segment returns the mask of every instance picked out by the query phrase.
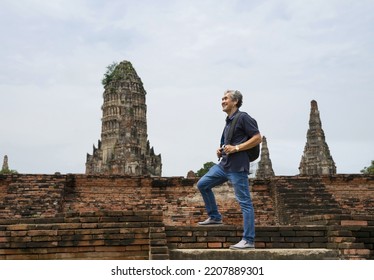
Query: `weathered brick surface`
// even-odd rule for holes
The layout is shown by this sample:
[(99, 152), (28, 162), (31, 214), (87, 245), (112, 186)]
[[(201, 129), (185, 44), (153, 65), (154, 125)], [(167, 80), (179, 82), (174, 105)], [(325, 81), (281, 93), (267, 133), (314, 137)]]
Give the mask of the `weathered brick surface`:
[[(206, 215), (203, 202), (201, 196), (196, 187), (197, 180), (178, 177), (162, 178), (120, 176), (66, 175), (18, 175), (0, 176), (0, 218), (16, 217), (20, 218), (29, 217), (36, 217), (57, 218), (59, 214), (65, 214), (70, 212), (125, 211), (162, 210), (164, 215), (164, 223), (168, 225), (194, 225)], [(356, 214), (374, 214), (374, 181), (373, 176), (354, 175), (337, 175), (326, 177), (276, 177), (266, 180), (252, 180), (251, 185), (253, 202), (255, 207), (256, 225), (271, 225), (295, 223), (315, 215)], [(229, 224), (241, 224), (241, 212), (230, 185), (225, 184), (215, 189), (217, 201), (225, 220)]]
[[(268, 226), (262, 227), (260, 226), (256, 228), (256, 248), (326, 248), (329, 241), (326, 236), (329, 228), (322, 226)], [(221, 226), (187, 227), (171, 227), (166, 227), (166, 234), (168, 243), (170, 248), (179, 249), (194, 248), (198, 249), (211, 248), (226, 248), (242, 239), (242, 228), (239, 226)], [(178, 236), (181, 238), (174, 238)]]
[[(282, 248), (286, 249), (311, 248), (323, 248), (339, 250), (341, 259), (374, 259), (373, 249), (374, 227), (368, 228), (355, 228), (347, 229), (343, 226), (337, 225), (330, 225), (326, 226), (316, 225), (300, 226), (290, 225), (288, 226), (262, 226), (256, 227), (256, 235), (255, 244), (257, 249), (267, 249), (271, 248), (276, 249)], [(177, 227), (166, 227), (166, 235), (168, 246), (171, 250), (176, 249), (199, 249), (220, 248), (224, 249), (241, 240), (242, 233), (242, 228), (239, 226), (215, 226), (185, 227), (181, 226)], [(373, 217), (368, 217), (369, 221)]]
[[(196, 187), (197, 179), (187, 179), (179, 177), (162, 178), (118, 176), (80, 175), (73, 174), (63, 175), (36, 175), (18, 174), (16, 175), (0, 175), (0, 250), (19, 250), (17, 254), (6, 251), (2, 251), (1, 256), (12, 258), (20, 255), (29, 258), (66, 258), (75, 252), (70, 251), (57, 251), (66, 248), (79, 248), (74, 256), (78, 258), (95, 258), (104, 250), (103, 258), (109, 258), (112, 248), (131, 248), (125, 251), (132, 251), (128, 258), (146, 258), (165, 259), (169, 248), (224, 248), (238, 240), (241, 235), (242, 216), (231, 186), (227, 184), (217, 187), (215, 191), (218, 204), (223, 215), (225, 225), (223, 229), (195, 230), (197, 221), (207, 218), (201, 196)], [(323, 177), (275, 177), (269, 180), (251, 180), (251, 191), (255, 209), (257, 234), (256, 244), (258, 248), (296, 248), (333, 246), (352, 258), (374, 258), (373, 239), (374, 215), (374, 176), (354, 175), (335, 175)], [(123, 252), (118, 252), (113, 258), (124, 258)], [(149, 227), (159, 231), (150, 232)]]
[[(29, 224), (25, 219), (24, 224), (18, 224), (18, 219), (9, 219), (7, 225), (1, 225), (0, 236), (0, 259), (148, 259), (155, 254), (166, 259), (168, 258), (168, 250), (167, 252), (165, 233), (162, 236), (162, 227), (158, 227), (156, 233), (154, 231), (153, 220), (159, 220), (161, 213), (154, 211), (148, 211), (129, 214), (129, 212), (106, 212), (82, 213), (83, 217), (99, 218), (99, 220), (93, 219), (91, 223), (79, 223), (71, 222), (69, 217), (62, 218), (59, 223), (45, 224), (46, 220), (42, 219), (29, 219)], [(116, 219), (117, 222), (102, 222), (101, 219), (109, 216)], [(88, 224), (92, 225), (90, 227), (84, 226)], [(151, 231), (155, 235), (151, 235)], [(152, 252), (149, 248), (153, 248)]]
[(367, 215), (369, 214), (374, 215), (374, 176), (350, 175), (339, 175), (341, 176), (323, 177), (322, 179), (327, 191), (332, 194), (342, 210), (343, 213), (358, 215)]
[(0, 217), (28, 217), (37, 216), (52, 217), (61, 211), (61, 208), (65, 186), (66, 176), (58, 175), (16, 175), (2, 176), (0, 178)]

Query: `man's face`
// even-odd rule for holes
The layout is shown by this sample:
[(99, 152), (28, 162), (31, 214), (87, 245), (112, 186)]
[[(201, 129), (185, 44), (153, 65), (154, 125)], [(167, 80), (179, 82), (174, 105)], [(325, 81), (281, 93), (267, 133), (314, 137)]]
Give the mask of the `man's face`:
[(231, 95), (230, 93), (226, 93), (222, 98), (222, 103), (221, 101), (222, 109), (222, 110), (228, 114), (231, 112), (232, 112), (233, 108), (236, 106), (237, 102), (236, 100), (235, 102), (231, 99)]

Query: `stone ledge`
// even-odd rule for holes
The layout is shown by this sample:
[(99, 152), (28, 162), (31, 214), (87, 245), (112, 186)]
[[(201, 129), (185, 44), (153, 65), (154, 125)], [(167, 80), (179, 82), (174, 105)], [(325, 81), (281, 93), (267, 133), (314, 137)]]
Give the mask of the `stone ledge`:
[(241, 250), (219, 249), (173, 249), (169, 251), (171, 261), (172, 260), (336, 260), (340, 259), (338, 250), (324, 249), (261, 249)]

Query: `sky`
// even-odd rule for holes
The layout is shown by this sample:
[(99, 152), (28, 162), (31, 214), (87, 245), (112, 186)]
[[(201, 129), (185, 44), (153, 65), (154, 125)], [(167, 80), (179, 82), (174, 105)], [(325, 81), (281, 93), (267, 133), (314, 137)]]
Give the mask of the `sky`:
[(311, 1), (283, 0), (200, 0), (196, 1), (64, 0), (0, 0), (0, 31), (2, 37), (0, 48), (0, 160), (7, 154), (10, 168), (22, 173), (84, 173), (86, 157), (100, 138), (103, 97), (104, 90), (101, 81), (108, 65), (126, 60), (132, 63), (143, 83), (146, 91), (148, 130), (148, 138), (156, 153), (162, 156), (162, 176), (185, 176), (189, 170), (197, 171), (208, 161), (216, 162), (216, 152), (226, 116), (221, 107), (221, 99), (226, 88), (240, 90), (244, 97), (242, 109), (257, 120), (261, 134), (266, 137), (275, 175), (297, 175), (306, 140), (311, 100), (317, 100), (326, 141), (337, 167), (337, 173), (358, 173), (374, 159), (374, 130), (372, 126), (374, 99), (374, 0), (315, 0)]

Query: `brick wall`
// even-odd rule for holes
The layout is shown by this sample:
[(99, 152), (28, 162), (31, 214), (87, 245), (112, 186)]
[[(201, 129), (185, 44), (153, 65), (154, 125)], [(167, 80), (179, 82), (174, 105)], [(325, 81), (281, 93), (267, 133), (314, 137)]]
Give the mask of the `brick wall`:
[[(165, 225), (193, 225), (206, 216), (203, 202), (200, 194), (196, 187), (196, 180), (187, 179), (179, 177), (163, 178), (116, 176), (93, 176), (69, 174), (65, 175), (0, 175), (0, 218), (15, 217), (50, 217), (71, 211), (79, 212), (102, 211), (120, 211), (163, 210)], [(257, 225), (297, 224), (304, 217), (323, 214), (374, 214), (374, 176), (352, 175), (338, 175), (329, 177), (314, 178), (304, 177), (276, 177), (271, 180), (252, 180), (252, 195)], [(224, 184), (215, 189), (217, 201), (226, 223), (241, 225), (241, 213), (232, 188), (229, 184)]]
[[(196, 180), (178, 177), (162, 178), (118, 176), (98, 176), (69, 174), (65, 175), (18, 175), (0, 175), (0, 218), (17, 217), (53, 217), (58, 214), (70, 212), (163, 210), (165, 225), (193, 225), (206, 217), (204, 206), (201, 196), (196, 187)], [(253, 180), (251, 190), (256, 216), (256, 225), (296, 224), (304, 217), (323, 214), (374, 214), (374, 176), (352, 175), (339, 175), (330, 177), (276, 177), (271, 180)], [(215, 188), (217, 202), (227, 224), (241, 225), (242, 219), (240, 209), (235, 199), (233, 189), (228, 183)]]
[(0, 220), (0, 259), (102, 259), (168, 259), (168, 252), (164, 236), (164, 227), (162, 221), (162, 213), (155, 211), (140, 211), (136, 213), (129, 211), (127, 212), (102, 212), (80, 213), (70, 213), (60, 217), (50, 218), (29, 218)]
[(61, 206), (63, 201), (65, 188), (66, 177), (61, 175), (17, 175), (1, 176), (0, 174), (0, 217), (10, 217), (14, 218), (39, 216), (48, 217), (53, 217), (61, 212)]
[[(103, 176), (68, 174), (64, 175), (39, 175), (17, 174), (15, 175), (0, 175), (0, 246), (2, 258), (101, 258), (147, 258), (162, 259), (168, 257), (168, 247), (181, 246), (199, 246), (203, 244), (209, 248), (222, 248), (241, 237), (242, 216), (231, 186), (227, 184), (217, 187), (215, 191), (218, 204), (229, 229), (221, 231), (213, 230), (203, 233), (195, 227), (197, 222), (206, 218), (202, 197), (196, 187), (197, 180), (178, 177), (163, 178), (118, 176)], [(373, 258), (373, 250), (374, 238), (372, 217), (374, 213), (374, 176), (354, 175), (338, 175), (329, 177), (276, 177), (270, 180), (252, 180), (251, 185), (256, 217), (257, 248), (298, 248), (316, 246), (329, 246), (340, 250), (342, 255), (352, 258)], [(127, 233), (144, 244), (126, 244)], [(187, 228), (193, 228), (194, 233), (183, 236)], [(160, 224), (153, 227), (150, 223), (152, 219)], [(362, 215), (368, 217), (359, 222)], [(148, 215), (147, 221), (143, 221), (144, 216)], [(307, 229), (312, 225), (315, 230)], [(133, 254), (124, 253), (132, 250)], [(112, 250), (113, 254), (104, 250)], [(134, 231), (126, 232), (127, 228)]]
[[(164, 221), (166, 225), (193, 225), (202, 219), (206, 218), (204, 203), (196, 186), (196, 180), (186, 179), (181, 177), (161, 178), (139, 177), (107, 176), (97, 176), (75, 175), (68, 179), (70, 186), (66, 195), (63, 208), (63, 212), (70, 211), (94, 211), (106, 209), (115, 210), (146, 210), (155, 209), (164, 211)], [(276, 224), (270, 187), (262, 182), (253, 183), (252, 190), (253, 201), (256, 206), (256, 218), (258, 223), (265, 224)], [(241, 224), (242, 220), (241, 212), (238, 203), (236, 202), (232, 188), (229, 184), (224, 184), (215, 188), (216, 199), (221, 211), (225, 217), (225, 222), (232, 224)]]
[(343, 213), (347, 213), (357, 215), (365, 215), (370, 214), (374, 215), (374, 176), (350, 175), (338, 175), (340, 176), (327, 177), (323, 177), (322, 180), (325, 186), (327, 191), (332, 194), (342, 210)]
[(342, 215), (318, 215), (311, 217), (304, 217), (302, 221), (305, 225), (317, 224), (325, 226), (329, 229), (327, 234), (329, 243), (328, 248), (338, 249), (343, 256), (347, 259), (374, 259), (374, 216), (369, 214), (359, 215), (344, 214)]

